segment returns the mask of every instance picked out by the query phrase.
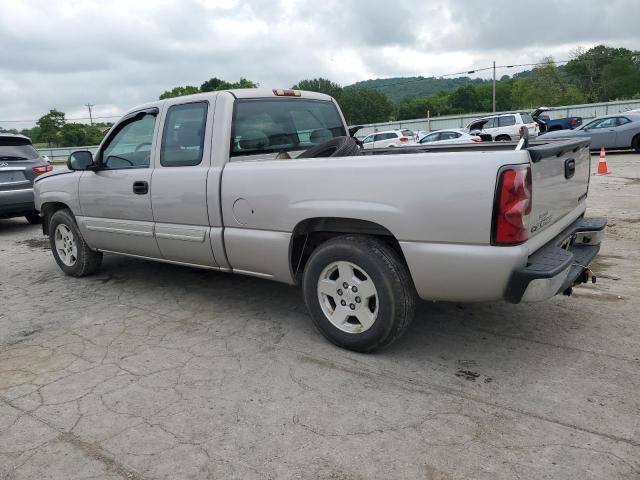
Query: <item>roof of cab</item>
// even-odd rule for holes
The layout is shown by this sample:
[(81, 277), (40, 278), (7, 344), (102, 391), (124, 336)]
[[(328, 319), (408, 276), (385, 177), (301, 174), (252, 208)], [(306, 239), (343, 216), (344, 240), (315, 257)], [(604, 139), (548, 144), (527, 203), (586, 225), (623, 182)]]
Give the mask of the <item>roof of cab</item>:
[(258, 88), (254, 89), (240, 89), (224, 90), (200, 93), (154, 101), (139, 105), (127, 111), (124, 115), (149, 108), (158, 107), (168, 102), (174, 102), (179, 99), (186, 101), (193, 101), (210, 99), (222, 93), (229, 93), (239, 99), (268, 98), (299, 99), (308, 99), (330, 101), (333, 99), (328, 95), (316, 92), (306, 91), (300, 90), (300, 97), (288, 96), (279, 96), (274, 93), (274, 89)]

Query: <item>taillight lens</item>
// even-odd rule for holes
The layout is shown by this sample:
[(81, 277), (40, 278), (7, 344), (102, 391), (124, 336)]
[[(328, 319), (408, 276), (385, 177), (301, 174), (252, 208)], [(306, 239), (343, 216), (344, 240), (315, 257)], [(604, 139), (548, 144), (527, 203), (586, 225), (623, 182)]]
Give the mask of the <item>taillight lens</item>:
[(501, 172), (498, 185), (493, 233), (493, 243), (501, 245), (513, 245), (525, 242), (528, 237), (529, 215), (531, 211), (531, 172), (530, 167), (516, 169), (512, 168), (506, 169)]
[(476, 136), (472, 136), (474, 137), (471, 137), (471, 141), (474, 142), (482, 142), (482, 141), (481, 137)]
[(32, 170), (36, 175), (40, 175), (49, 172), (53, 170), (53, 166), (49, 165), (45, 165), (47, 166), (37, 166), (32, 168)]
[(400, 137), (399, 140), (401, 142), (408, 142), (409, 140), (409, 138), (405, 137)]

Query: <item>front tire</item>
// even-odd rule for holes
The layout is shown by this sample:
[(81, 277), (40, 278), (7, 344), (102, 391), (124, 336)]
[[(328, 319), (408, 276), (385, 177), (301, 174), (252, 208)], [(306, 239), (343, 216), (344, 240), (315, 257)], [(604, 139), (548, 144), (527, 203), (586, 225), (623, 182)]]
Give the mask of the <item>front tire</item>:
[(303, 279), (303, 291), (305, 302), (315, 325), (326, 338), (337, 346), (359, 352), (370, 352), (388, 346), (402, 335), (413, 319), (416, 299), (415, 291), (408, 269), (397, 253), (389, 246), (376, 238), (353, 235), (345, 235), (333, 239), (319, 246), (312, 254), (305, 268)]
[(638, 153), (640, 153), (640, 134), (634, 137), (632, 141), (632, 148)]
[(49, 225), (49, 236), (51, 248), (55, 259), (61, 270), (68, 275), (78, 277), (86, 276), (96, 272), (99, 268), (102, 260), (102, 253), (91, 250), (84, 240), (79, 230), (74, 217), (72, 213), (67, 209), (63, 209), (55, 212), (51, 217)]

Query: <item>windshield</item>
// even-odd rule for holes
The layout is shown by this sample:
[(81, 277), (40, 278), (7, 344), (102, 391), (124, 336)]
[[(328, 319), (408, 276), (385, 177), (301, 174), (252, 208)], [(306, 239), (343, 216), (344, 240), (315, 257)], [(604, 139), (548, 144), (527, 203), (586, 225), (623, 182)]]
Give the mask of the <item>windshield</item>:
[(36, 159), (40, 157), (39, 153), (34, 149), (32, 145), (26, 144), (22, 140), (21, 144), (14, 145), (10, 144), (19, 142), (7, 142), (7, 139), (0, 139), (0, 160), (5, 161), (12, 161)]
[(302, 99), (248, 99), (236, 101), (234, 117), (231, 155), (236, 156), (295, 150), (303, 150), (339, 136), (346, 136), (345, 128), (334, 102)]

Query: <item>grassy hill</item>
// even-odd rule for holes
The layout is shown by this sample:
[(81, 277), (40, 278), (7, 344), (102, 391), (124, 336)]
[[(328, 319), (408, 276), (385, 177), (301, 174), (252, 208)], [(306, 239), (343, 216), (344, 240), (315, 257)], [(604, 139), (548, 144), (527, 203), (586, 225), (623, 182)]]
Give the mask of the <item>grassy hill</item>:
[(396, 103), (404, 98), (419, 97), (432, 95), (442, 91), (449, 92), (466, 85), (478, 85), (487, 81), (479, 78), (473, 79), (469, 77), (446, 78), (404, 77), (391, 77), (393, 78), (376, 79), (361, 81), (349, 86), (350, 87), (368, 88), (377, 90), (383, 93), (392, 101)]

